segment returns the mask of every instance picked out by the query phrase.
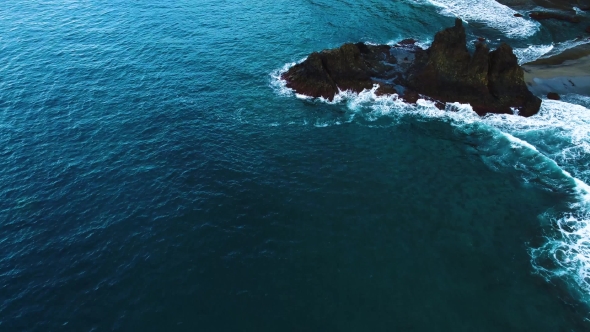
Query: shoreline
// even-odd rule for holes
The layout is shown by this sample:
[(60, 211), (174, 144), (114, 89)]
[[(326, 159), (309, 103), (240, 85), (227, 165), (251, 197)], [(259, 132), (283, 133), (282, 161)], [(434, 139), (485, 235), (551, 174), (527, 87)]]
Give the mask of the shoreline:
[(537, 95), (545, 95), (549, 93), (567, 94), (572, 93), (583, 95), (590, 96), (590, 44), (584, 44), (546, 58), (542, 58), (522, 65), (524, 72), (524, 79), (530, 91)]

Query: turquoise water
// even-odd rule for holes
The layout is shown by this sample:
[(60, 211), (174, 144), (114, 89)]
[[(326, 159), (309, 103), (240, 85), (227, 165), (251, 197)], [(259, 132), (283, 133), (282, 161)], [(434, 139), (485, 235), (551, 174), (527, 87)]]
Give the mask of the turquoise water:
[(521, 59), (538, 57), (553, 47), (567, 45), (567, 33), (558, 35), (532, 21), (512, 26), (509, 9), (483, 1), (498, 13), (498, 21), (424, 1), (205, 1), (7, 1), (0, 8), (0, 289), (0, 331), (509, 331), (582, 331), (588, 329), (590, 230), (586, 211), (590, 130), (589, 99), (579, 96), (564, 96), (564, 101), (544, 101), (541, 114), (527, 120), (512, 116), (479, 118), (464, 105), (449, 106), (453, 112), (440, 112), (425, 101), (415, 108), (393, 98), (377, 98), (368, 91), (358, 96), (344, 95), (335, 105), (296, 97), (277, 78), (279, 72), (311, 52), (353, 41), (385, 43), (412, 37), (427, 45), (436, 31), (453, 23), (453, 15), (466, 16), (469, 40), (483, 35), (494, 41), (511, 41)]

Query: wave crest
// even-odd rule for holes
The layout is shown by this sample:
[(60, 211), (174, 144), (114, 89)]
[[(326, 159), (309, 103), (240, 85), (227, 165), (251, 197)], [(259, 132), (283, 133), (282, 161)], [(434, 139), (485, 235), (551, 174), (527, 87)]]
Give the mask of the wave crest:
[[(334, 104), (346, 104), (349, 111), (347, 122), (359, 117), (367, 121), (375, 121), (382, 118), (387, 118), (397, 122), (404, 117), (427, 120), (436, 119), (444, 121), (455, 127), (468, 140), (473, 141), (482, 160), (491, 168), (498, 171), (516, 173), (523, 181), (551, 191), (565, 194), (573, 200), (568, 211), (546, 213), (543, 217), (549, 223), (545, 243), (536, 248), (529, 248), (533, 270), (547, 279), (560, 278), (567, 281), (586, 301), (590, 302), (590, 188), (587, 184), (590, 180), (590, 108), (590, 98), (576, 95), (565, 95), (562, 101), (544, 100), (538, 114), (528, 118), (507, 114), (491, 114), (480, 118), (468, 104), (448, 103), (445, 110), (438, 109), (433, 102), (421, 99), (414, 105), (405, 103), (398, 95), (377, 96), (377, 84), (371, 89), (356, 93), (342, 90), (331, 102), (320, 98), (313, 101)], [(286, 88), (286, 82), (275, 82), (270, 85), (281, 95), (295, 95), (291, 89)], [(272, 76), (273, 80), (281, 81), (279, 72), (288, 70), (292, 64), (288, 64)], [(323, 127), (331, 124), (318, 120), (316, 127)], [(581, 103), (577, 105), (566, 101)], [(331, 123), (340, 124), (341, 120)]]
[(458, 17), (466, 21), (474, 21), (483, 23), (503, 33), (511, 38), (527, 38), (537, 33), (540, 29), (540, 25), (538, 22), (523, 18), (513, 17), (517, 12), (512, 9), (493, 0), (415, 0), (415, 2), (422, 3), (427, 3), (440, 8), (440, 13), (447, 16)]

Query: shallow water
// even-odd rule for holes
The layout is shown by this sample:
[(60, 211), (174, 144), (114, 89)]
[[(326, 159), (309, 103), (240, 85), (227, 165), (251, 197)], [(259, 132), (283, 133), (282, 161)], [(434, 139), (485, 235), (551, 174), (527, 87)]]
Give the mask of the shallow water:
[[(587, 272), (590, 253), (583, 237), (568, 237), (566, 231), (584, 231), (584, 183), (588, 183), (589, 104), (585, 96), (564, 96), (564, 102), (545, 101), (541, 115), (526, 120), (513, 116), (477, 117), (463, 104), (446, 113), (426, 103), (413, 108), (393, 98), (376, 98), (369, 92), (331, 104), (297, 98), (276, 81), (276, 72), (312, 51), (337, 46), (347, 41), (391, 42), (412, 36), (426, 45), (438, 29), (453, 24), (453, 16), (428, 3), (379, 1), (231, 1), (222, 3), (205, 0), (127, 2), (7, 1), (0, 9), (0, 183), (0, 331), (143, 331), (410, 330), (496, 330), (581, 331), (588, 328)], [(520, 49), (557, 42), (541, 27), (532, 35), (511, 35), (491, 21), (469, 17), (468, 36), (507, 40)], [(574, 223), (563, 230), (559, 221), (573, 216)], [(524, 52), (537, 58), (545, 52)]]

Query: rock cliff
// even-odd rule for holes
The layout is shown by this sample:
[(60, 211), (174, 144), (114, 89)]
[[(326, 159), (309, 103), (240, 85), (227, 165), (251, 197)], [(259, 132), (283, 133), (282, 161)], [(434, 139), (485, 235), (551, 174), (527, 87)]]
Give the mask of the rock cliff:
[(298, 93), (314, 97), (321, 97), (332, 100), (339, 90), (349, 90), (357, 92), (379, 85), (378, 94), (388, 94), (397, 93), (408, 102), (415, 102), (419, 96), (443, 103), (450, 102), (469, 103), (478, 114), (495, 113), (517, 113), (524, 116), (531, 116), (538, 112), (541, 101), (529, 91), (524, 80), (524, 73), (509, 45), (503, 44), (491, 53), (486, 43), (477, 44), (474, 53), (470, 54), (466, 46), (466, 34), (461, 20), (457, 19), (454, 26), (437, 33), (431, 46), (425, 50), (415, 45), (414, 40), (405, 40), (393, 46), (385, 45), (347, 44), (335, 49), (312, 53), (305, 61), (292, 67), (282, 76), (287, 82), (287, 86)]

